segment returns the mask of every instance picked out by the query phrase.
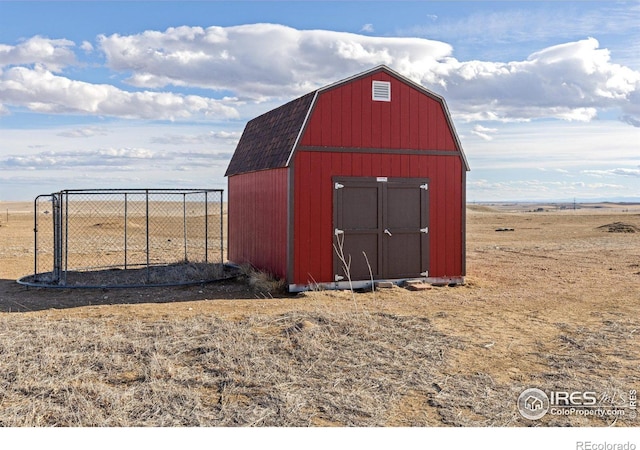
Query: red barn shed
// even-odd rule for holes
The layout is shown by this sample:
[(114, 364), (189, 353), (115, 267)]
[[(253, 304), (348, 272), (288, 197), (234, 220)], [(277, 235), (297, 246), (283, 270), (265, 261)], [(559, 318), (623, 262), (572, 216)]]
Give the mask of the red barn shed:
[[(467, 162), (443, 98), (383, 65), (302, 96), (248, 122), (228, 167), (228, 258), (235, 263), (247, 263), (285, 279), (291, 291), (300, 291), (319, 285), (329, 288), (347, 288), (349, 276), (355, 287), (364, 287), (374, 280), (425, 279), (429, 282), (462, 283), (465, 275), (465, 199)], [(337, 244), (342, 244), (345, 257), (352, 262), (347, 274), (338, 256)]]

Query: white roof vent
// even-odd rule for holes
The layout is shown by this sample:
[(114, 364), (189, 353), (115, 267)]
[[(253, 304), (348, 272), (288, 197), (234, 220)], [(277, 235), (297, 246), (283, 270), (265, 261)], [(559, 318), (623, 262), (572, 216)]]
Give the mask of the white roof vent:
[(384, 81), (372, 81), (372, 101), (382, 101), (391, 102), (391, 83)]

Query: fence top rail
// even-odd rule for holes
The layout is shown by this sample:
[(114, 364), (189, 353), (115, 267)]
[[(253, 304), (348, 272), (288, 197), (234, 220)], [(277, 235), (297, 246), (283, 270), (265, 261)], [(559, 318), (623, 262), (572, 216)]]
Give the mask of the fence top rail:
[(62, 194), (121, 194), (130, 193), (143, 194), (147, 193), (152, 194), (186, 194), (217, 193), (223, 193), (225, 189), (198, 189), (192, 188), (181, 189), (139, 188), (128, 189), (124, 188), (122, 189), (73, 189), (63, 190), (50, 194), (42, 194), (42, 196), (48, 196)]

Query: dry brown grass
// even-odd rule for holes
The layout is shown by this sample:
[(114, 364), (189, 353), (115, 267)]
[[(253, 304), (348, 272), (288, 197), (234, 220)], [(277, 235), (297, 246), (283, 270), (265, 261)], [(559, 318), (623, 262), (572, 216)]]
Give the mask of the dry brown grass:
[(280, 295), (284, 294), (287, 287), (285, 281), (277, 278), (270, 274), (256, 269), (250, 265), (247, 264), (240, 267), (240, 273), (241, 275), (247, 283), (256, 293), (265, 298), (270, 297), (271, 299), (275, 295)]
[[(611, 209), (534, 213), (493, 208), (471, 208), (468, 217), (468, 284), (416, 292), (396, 288), (356, 294), (356, 303), (349, 292), (321, 291), (294, 296), (279, 294), (266, 284), (254, 289), (246, 280), (185, 288), (122, 290), (58, 290), (24, 289), (13, 281), (30, 271), (30, 217), (11, 216), (1, 229), (0, 261), (0, 377), (0, 425), (21, 426), (235, 426), (608, 426), (638, 426), (638, 420), (548, 415), (536, 422), (519, 416), (514, 402), (524, 388), (589, 390), (616, 396), (640, 387), (640, 298), (640, 247), (637, 233), (606, 233), (599, 226), (620, 222), (640, 227), (640, 211), (621, 212)], [(501, 227), (514, 228), (514, 233), (495, 233)]]
[(89, 318), (52, 321), (47, 318), (4, 316), (0, 319), (0, 354), (3, 362), (0, 371), (0, 426), (223, 426), (246, 425), (277, 426), (305, 426), (332, 423), (337, 425), (382, 426), (389, 420), (388, 407), (409, 390), (425, 391), (437, 377), (438, 368), (444, 365), (448, 348), (456, 341), (434, 331), (427, 319), (382, 314), (310, 313), (293, 312), (274, 316), (253, 315), (237, 322), (209, 316), (192, 317), (184, 320), (123, 321)]
[(621, 222), (614, 222), (614, 223), (602, 225), (597, 228), (603, 229), (609, 232), (620, 233), (635, 233), (640, 231), (640, 228), (632, 224)]

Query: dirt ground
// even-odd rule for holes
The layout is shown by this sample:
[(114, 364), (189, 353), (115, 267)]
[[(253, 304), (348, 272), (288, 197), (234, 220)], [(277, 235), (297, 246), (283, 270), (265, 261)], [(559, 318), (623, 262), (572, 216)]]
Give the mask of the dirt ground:
[[(543, 205), (469, 205), (467, 213), (467, 274), (465, 286), (438, 287), (414, 293), (400, 287), (356, 294), (329, 291), (274, 295), (254, 290), (242, 279), (198, 286), (138, 289), (84, 290), (35, 289), (19, 286), (15, 279), (33, 272), (33, 221), (29, 203), (0, 203), (0, 317), (32, 317), (47, 321), (74, 319), (137, 321), (177, 320), (208, 316), (236, 322), (256, 315), (276, 317), (286, 314), (319, 311), (334, 313), (353, 311), (428, 319), (434, 331), (456, 341), (446, 352), (446, 363), (427, 389), (407, 389), (390, 404), (385, 425), (541, 426), (638, 426), (640, 421), (629, 407), (629, 392), (640, 388), (640, 233), (632, 227), (640, 227), (640, 205), (579, 205), (580, 209), (559, 209)], [(528, 421), (514, 413), (519, 392), (533, 386), (545, 391), (596, 392), (601, 405), (612, 406), (614, 399), (627, 415), (612, 417), (561, 416), (549, 414), (537, 421)], [(328, 418), (315, 420), (314, 425), (343, 425)], [(628, 226), (609, 226), (620, 222)]]

